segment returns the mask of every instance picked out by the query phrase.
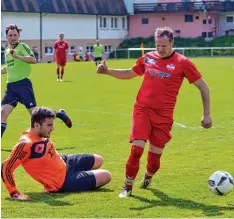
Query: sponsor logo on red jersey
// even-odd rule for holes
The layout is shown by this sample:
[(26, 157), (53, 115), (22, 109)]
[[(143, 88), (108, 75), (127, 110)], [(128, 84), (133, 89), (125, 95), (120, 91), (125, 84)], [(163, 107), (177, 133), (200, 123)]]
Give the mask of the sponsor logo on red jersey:
[(172, 71), (175, 69), (175, 65), (173, 64), (169, 64), (165, 67), (169, 70)]

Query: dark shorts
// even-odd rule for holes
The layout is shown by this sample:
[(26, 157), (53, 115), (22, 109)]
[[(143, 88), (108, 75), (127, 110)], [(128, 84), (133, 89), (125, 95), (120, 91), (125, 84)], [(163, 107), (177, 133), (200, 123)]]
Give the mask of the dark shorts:
[(94, 61), (97, 62), (98, 61), (102, 61), (102, 57), (95, 57)]
[(28, 109), (35, 107), (36, 107), (36, 102), (33, 89), (32, 84), (30, 80), (26, 78), (26, 79), (21, 80), (16, 82), (8, 83), (6, 89), (5, 94), (2, 100), (1, 105), (3, 105), (8, 104), (14, 106), (12, 107), (16, 107), (18, 103), (19, 102), (24, 105)]
[(75, 154), (71, 155), (62, 155), (62, 157), (67, 165), (67, 171), (65, 181), (63, 185), (59, 191), (57, 192), (72, 192), (85, 191), (92, 190), (96, 188), (96, 180), (94, 174), (90, 171), (94, 164), (95, 160), (94, 155), (90, 154)]

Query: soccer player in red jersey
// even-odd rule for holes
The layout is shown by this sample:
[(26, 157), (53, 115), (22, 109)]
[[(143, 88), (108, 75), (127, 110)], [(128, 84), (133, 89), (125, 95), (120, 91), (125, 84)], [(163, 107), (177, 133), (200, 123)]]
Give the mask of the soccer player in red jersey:
[(130, 137), (130, 141), (132, 145), (130, 154), (126, 164), (126, 175), (125, 184), (119, 196), (121, 198), (131, 195), (134, 181), (138, 172), (140, 159), (143, 153), (146, 142), (149, 142), (146, 171), (145, 175), (140, 184), (140, 188), (147, 188), (150, 184), (153, 176), (160, 169), (160, 159), (166, 144), (170, 141), (172, 137), (170, 133), (172, 128), (173, 120), (173, 114), (178, 93), (185, 77), (191, 83), (195, 85), (200, 91), (204, 109), (201, 124), (205, 128), (209, 128), (213, 125), (210, 115), (210, 104), (209, 89), (201, 74), (189, 59), (173, 50), (173, 45), (174, 41), (172, 28), (167, 27), (157, 28), (155, 32), (156, 51), (150, 52), (139, 58), (131, 69), (112, 69), (108, 68), (105, 62), (97, 67), (97, 73), (102, 74), (106, 74), (121, 79), (131, 79), (138, 76), (145, 76), (137, 96), (133, 111), (132, 126)]
[(52, 141), (49, 139), (50, 135), (54, 129), (54, 119), (57, 117), (54, 111), (44, 107), (38, 107), (33, 110), (31, 118), (31, 128), (23, 133), (19, 141), (15, 146), (6, 160), (2, 163), (2, 179), (11, 197), (18, 200), (28, 200), (30, 197), (19, 192), (16, 187), (13, 172), (20, 164), (31, 177), (43, 185), (45, 192), (73, 192), (93, 190), (102, 186), (110, 182), (111, 176), (108, 171), (99, 169), (102, 165), (103, 159), (101, 156), (94, 154), (83, 154), (61, 155), (57, 152)]
[(59, 35), (59, 40), (56, 41), (54, 45), (54, 60), (56, 60), (57, 66), (57, 80), (58, 82), (62, 82), (63, 77), (64, 73), (64, 68), (65, 68), (68, 57), (68, 50), (69, 46), (67, 41), (64, 40), (64, 35), (65, 34), (61, 33)]

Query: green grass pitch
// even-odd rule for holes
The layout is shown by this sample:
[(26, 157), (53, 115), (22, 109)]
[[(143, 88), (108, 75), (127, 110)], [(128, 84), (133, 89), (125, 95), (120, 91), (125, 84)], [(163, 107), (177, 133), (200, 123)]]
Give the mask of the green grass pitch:
[[(59, 153), (94, 153), (102, 155), (104, 159), (103, 168), (109, 170), (112, 174), (112, 182), (98, 191), (82, 193), (66, 194), (45, 194), (41, 185), (30, 178), (20, 166), (15, 172), (15, 178), (17, 187), (22, 193), (30, 195), (33, 199), (29, 202), (19, 202), (10, 200), (3, 184), (2, 185), (2, 218), (26, 218), (30, 217), (43, 218), (79, 218), (83, 217), (94, 218), (98, 217), (141, 218), (169, 217), (173, 218), (186, 217), (219, 217), (226, 218), (234, 217), (234, 191), (223, 197), (215, 196), (208, 190), (207, 181), (210, 174), (217, 170), (226, 170), (234, 176), (234, 152), (233, 148), (234, 136), (233, 128), (234, 124), (234, 96), (234, 58), (199, 58), (193, 60), (209, 85), (211, 94), (211, 114), (213, 121), (213, 129), (207, 130), (200, 127), (200, 121), (202, 114), (202, 104), (199, 91), (185, 80), (179, 94), (174, 116), (175, 122), (172, 133), (173, 138), (164, 151), (161, 163), (161, 169), (154, 178), (149, 190), (143, 190), (138, 188), (140, 180), (144, 174), (146, 162), (146, 149), (141, 161), (141, 167), (137, 177), (132, 197), (119, 200), (118, 195), (124, 182), (125, 163), (129, 154), (130, 146), (128, 142), (131, 120), (131, 112), (137, 92), (142, 80), (141, 76), (132, 80), (118, 80), (111, 77), (95, 74), (95, 63), (68, 63), (64, 78), (64, 82), (60, 83), (56, 81), (55, 64), (41, 64), (33, 65), (33, 71), (31, 76), (37, 100), (39, 106), (46, 106), (56, 109), (64, 108), (72, 118), (74, 125), (72, 129), (68, 129), (59, 121), (55, 121), (55, 130), (51, 137)], [(29, 115), (23, 106), (19, 104), (8, 119), (8, 126), (2, 141), (2, 161), (8, 156), (9, 152), (19, 138), (21, 132), (29, 127), (30, 121)], [(109, 66), (115, 68), (128, 68), (134, 64), (135, 60), (119, 60), (117, 61), (108, 61)], [(2, 97), (5, 89), (6, 76), (2, 76)], [(183, 124), (182, 128), (179, 124)]]

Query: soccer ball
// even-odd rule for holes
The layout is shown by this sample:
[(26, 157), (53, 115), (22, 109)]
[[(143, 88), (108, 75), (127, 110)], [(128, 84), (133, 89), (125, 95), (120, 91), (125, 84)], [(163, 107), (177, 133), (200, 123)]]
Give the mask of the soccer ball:
[(208, 184), (209, 188), (213, 194), (220, 195), (220, 196), (228, 194), (233, 188), (233, 178), (228, 172), (222, 171), (216, 171), (209, 177)]

